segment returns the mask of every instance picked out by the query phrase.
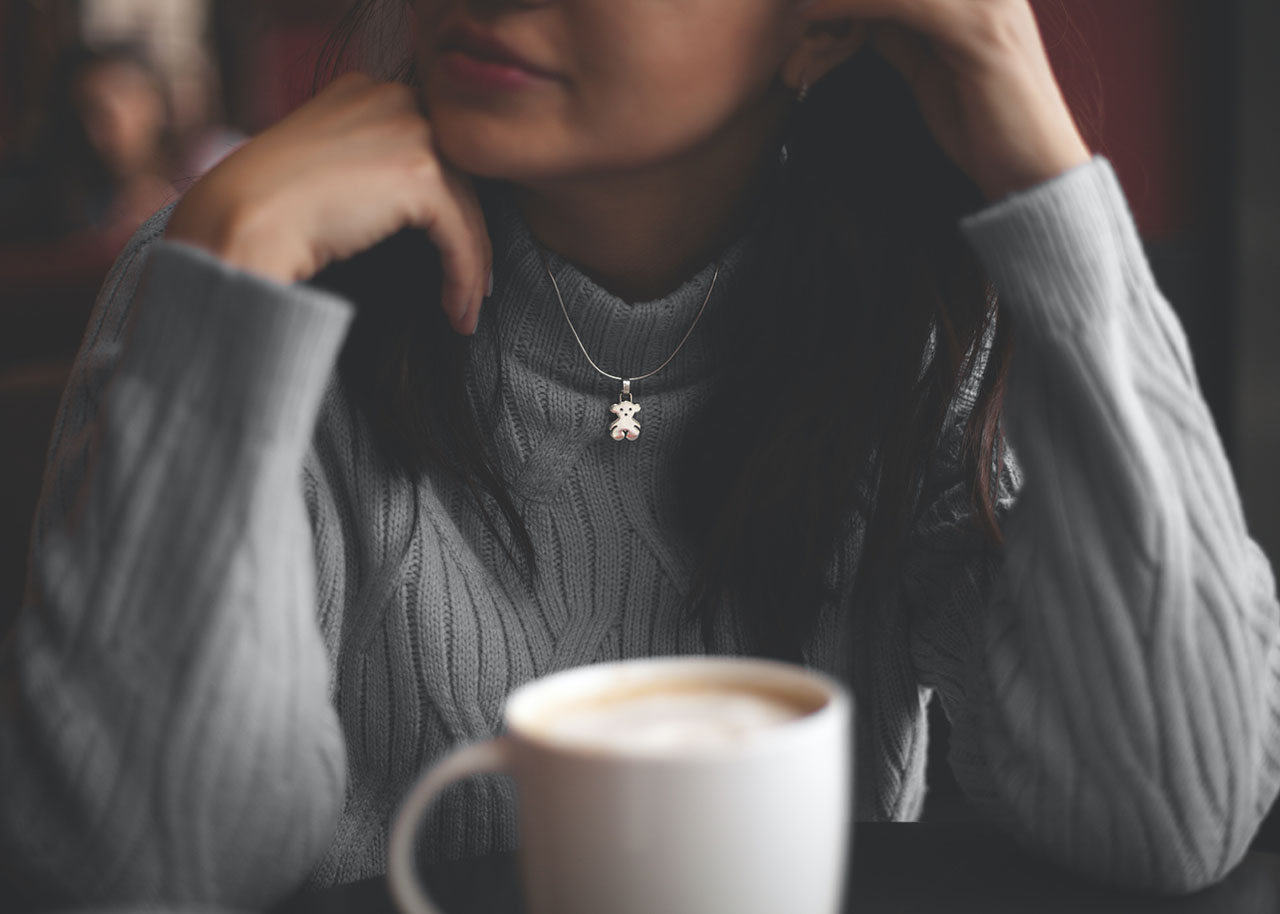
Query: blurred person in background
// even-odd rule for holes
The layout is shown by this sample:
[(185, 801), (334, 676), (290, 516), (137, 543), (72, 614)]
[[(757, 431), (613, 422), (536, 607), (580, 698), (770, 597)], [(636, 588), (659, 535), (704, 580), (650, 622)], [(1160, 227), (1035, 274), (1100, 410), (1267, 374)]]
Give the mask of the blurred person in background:
[(140, 223), (173, 197), (170, 181), (177, 153), (172, 107), (162, 76), (137, 45), (124, 43), (94, 48), (75, 45), (64, 52), (52, 84), (45, 127), (35, 145), (9, 165), (4, 199), (0, 201), (0, 244), (20, 247), (28, 255), (31, 247), (79, 241), (86, 248), (116, 251)]

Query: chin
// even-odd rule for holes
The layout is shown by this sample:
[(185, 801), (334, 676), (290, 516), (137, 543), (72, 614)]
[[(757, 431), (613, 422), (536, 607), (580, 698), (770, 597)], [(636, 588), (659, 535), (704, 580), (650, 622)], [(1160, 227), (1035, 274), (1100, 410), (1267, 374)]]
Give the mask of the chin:
[(536, 154), (536, 146), (516, 131), (495, 128), (485, 115), (453, 115), (446, 111), (431, 118), (434, 142), (439, 154), (450, 164), (465, 173), (484, 178), (516, 181), (552, 178), (567, 171), (564, 160)]
[(488, 178), (508, 178), (521, 169), (518, 162), (512, 161), (512, 157), (490, 143), (477, 142), (467, 137), (459, 137), (446, 131), (436, 130), (434, 134), (438, 154), (455, 168), (472, 175)]

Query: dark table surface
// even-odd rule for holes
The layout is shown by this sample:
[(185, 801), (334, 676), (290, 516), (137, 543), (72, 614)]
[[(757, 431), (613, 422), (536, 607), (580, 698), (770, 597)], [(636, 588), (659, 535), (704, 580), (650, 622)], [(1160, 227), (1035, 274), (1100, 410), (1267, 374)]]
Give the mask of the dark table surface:
[[(1027, 855), (994, 827), (967, 823), (858, 823), (854, 835), (854, 856), (846, 908), (852, 914), (920, 914), (965, 912), (1043, 914), (1271, 914), (1280, 913), (1280, 846), (1259, 841), (1241, 865), (1221, 883), (1207, 890), (1182, 897), (1151, 897), (1096, 885)], [(447, 914), (518, 914), (522, 911), (515, 854), (498, 854), (435, 867), (427, 873), (427, 882)], [(394, 914), (384, 879), (378, 878), (318, 892), (300, 894), (277, 908), (271, 914)]]

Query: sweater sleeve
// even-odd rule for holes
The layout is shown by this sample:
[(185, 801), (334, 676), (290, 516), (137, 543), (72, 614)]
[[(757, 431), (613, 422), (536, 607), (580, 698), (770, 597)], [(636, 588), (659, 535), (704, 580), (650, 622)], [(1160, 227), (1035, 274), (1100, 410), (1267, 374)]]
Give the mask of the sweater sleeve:
[(1015, 345), (1003, 415), (1020, 474), (1004, 476), (1003, 554), (983, 544), (973, 525), (967, 487), (957, 473), (938, 487), (919, 527), (904, 590), (913, 619), (913, 656), (923, 684), (937, 689), (953, 727), (951, 765), (970, 798), (1027, 845), (1092, 877), (1156, 892), (1186, 892), (1219, 880), (1241, 859), (1280, 786), (1280, 614), (1271, 566), (1248, 533), (1231, 471), (1196, 379), (1182, 328), (1154, 282), (1121, 188), (1107, 159), (1099, 158), (963, 219), (961, 228), (991, 274), (1014, 328)]
[(92, 902), (219, 902), (250, 907), (267, 905), (300, 884), (331, 839), (346, 787), (345, 748), (327, 689), (326, 659), (314, 614), (316, 572), (301, 469), (321, 398), (353, 310), (345, 300), (302, 285), (283, 286), (233, 268), (201, 249), (163, 239), (164, 209), (134, 235), (101, 292), (60, 407), (34, 528), (26, 598), (0, 661), (0, 775), (7, 799), (0, 806), (0, 841), (9, 864), (45, 892)]

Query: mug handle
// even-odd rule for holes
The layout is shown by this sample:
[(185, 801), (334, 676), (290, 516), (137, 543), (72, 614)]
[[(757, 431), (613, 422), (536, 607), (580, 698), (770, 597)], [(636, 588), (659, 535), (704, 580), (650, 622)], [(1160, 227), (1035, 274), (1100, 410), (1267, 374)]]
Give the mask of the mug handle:
[(508, 771), (510, 759), (510, 744), (507, 736), (458, 747), (438, 762), (421, 777), (402, 802), (394, 820), (390, 838), (388, 880), (393, 899), (404, 914), (444, 914), (430, 898), (418, 878), (414, 865), (414, 841), (421, 818), (436, 796), (446, 787), (454, 782), (475, 774)]

